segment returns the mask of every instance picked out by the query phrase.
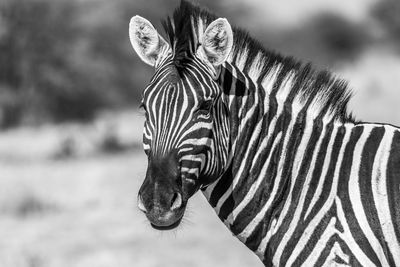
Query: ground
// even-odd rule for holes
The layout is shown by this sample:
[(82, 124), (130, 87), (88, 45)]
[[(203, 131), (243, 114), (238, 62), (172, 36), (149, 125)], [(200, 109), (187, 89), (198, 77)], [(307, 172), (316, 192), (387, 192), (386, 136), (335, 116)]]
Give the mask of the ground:
[[(133, 146), (117, 153), (95, 152), (87, 148), (74, 156), (59, 157), (51, 148), (60, 137), (59, 131), (65, 132), (65, 126), (60, 131), (51, 126), (38, 129), (23, 129), (4, 133), (0, 141), (0, 181), (0, 267), (79, 267), (83, 266), (114, 267), (201, 266), (262, 266), (258, 259), (239, 242), (219, 220), (200, 192), (192, 199), (181, 227), (169, 232), (159, 232), (151, 228), (145, 217), (136, 206), (136, 196), (145, 173), (146, 159), (140, 146)], [(78, 131), (90, 135), (89, 126), (67, 126), (68, 131)], [(142, 125), (141, 119), (133, 111), (130, 120), (133, 125)], [(136, 140), (140, 140), (141, 128), (138, 133), (133, 130), (132, 134)]]

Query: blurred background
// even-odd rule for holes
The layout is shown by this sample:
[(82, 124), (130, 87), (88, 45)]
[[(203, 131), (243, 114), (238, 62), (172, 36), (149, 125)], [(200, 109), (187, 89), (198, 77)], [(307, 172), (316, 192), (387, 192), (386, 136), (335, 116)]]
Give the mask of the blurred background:
[[(141, 144), (143, 117), (137, 109), (142, 90), (152, 74), (152, 69), (140, 61), (131, 48), (128, 37), (128, 24), (131, 17), (137, 14), (147, 18), (162, 32), (160, 21), (179, 4), (179, 0), (0, 0), (0, 267), (86, 266), (91, 267), (136, 266), (141, 267), (174, 266), (262, 266), (257, 258), (229, 233), (199, 193), (192, 200), (182, 226), (174, 231), (161, 233), (152, 229), (136, 207), (136, 195), (145, 173), (146, 161)], [(265, 0), (201, 0), (197, 1), (232, 23), (248, 30), (267, 47), (315, 64), (320, 69), (330, 69), (349, 82), (355, 94), (349, 106), (357, 119), (400, 125), (400, 0), (283, 0), (279, 1)]]

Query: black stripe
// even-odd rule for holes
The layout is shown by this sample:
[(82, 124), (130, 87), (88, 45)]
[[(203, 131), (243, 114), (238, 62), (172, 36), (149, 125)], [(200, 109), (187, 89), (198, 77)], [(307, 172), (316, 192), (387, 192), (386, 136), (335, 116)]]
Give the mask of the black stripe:
[(389, 202), (389, 207), (391, 214), (392, 221), (398, 244), (400, 244), (400, 131), (396, 131), (393, 136), (390, 155), (388, 159), (386, 176), (387, 180), (387, 190)]
[[(319, 150), (314, 153), (318, 153), (317, 160), (318, 164), (316, 164), (314, 169), (312, 175), (308, 190), (304, 204), (304, 209), (301, 215), (301, 218), (306, 219), (304, 223), (308, 224), (313, 216), (308, 216), (308, 219), (304, 218), (305, 214), (308, 209), (312, 199), (316, 191), (320, 179), (324, 179), (326, 178), (321, 176), (323, 170), (324, 162), (327, 156), (327, 151), (328, 145), (331, 139), (337, 137), (332, 135), (334, 127), (333, 123), (330, 123), (325, 126), (326, 130), (322, 141)], [(317, 209), (313, 208), (311, 209), (310, 214), (318, 211)]]
[(211, 193), (209, 200), (209, 202), (212, 207), (216, 207), (217, 204), (219, 200), (229, 188), (231, 185), (233, 177), (232, 174), (232, 167), (230, 166), (226, 171), (223, 176), (219, 179), (216, 185)]
[(393, 256), (388, 249), (385, 249), (386, 245), (385, 239), (382, 230), (377, 211), (379, 204), (374, 202), (371, 182), (372, 178), (372, 170), (376, 154), (374, 153), (382, 142), (382, 138), (384, 137), (385, 129), (384, 127), (375, 127), (371, 133), (369, 138), (366, 143), (363, 151), (362, 156), (361, 164), (359, 174), (360, 177), (359, 182), (362, 203), (364, 208), (368, 223), (373, 230), (376, 237), (384, 250), (384, 252), (390, 266), (394, 266), (394, 261)]

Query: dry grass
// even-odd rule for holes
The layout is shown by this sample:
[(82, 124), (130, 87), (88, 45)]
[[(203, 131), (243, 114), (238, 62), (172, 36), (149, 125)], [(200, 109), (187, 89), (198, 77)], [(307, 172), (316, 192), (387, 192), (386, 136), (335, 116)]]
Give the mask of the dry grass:
[[(18, 130), (18, 138), (14, 140), (9, 132), (1, 141), (7, 140), (9, 147), (14, 146), (14, 150), (0, 151), (0, 266), (5, 267), (84, 267), (113, 267), (136, 266), (140, 267), (175, 266), (261, 266), (260, 261), (229, 233), (200, 193), (191, 202), (185, 219), (181, 227), (171, 232), (157, 232), (151, 228), (145, 218), (136, 207), (136, 194), (144, 176), (146, 161), (144, 154), (141, 150), (133, 149), (117, 154), (78, 153), (78, 155), (64, 159), (51, 159), (58, 146), (44, 150), (35, 159), (29, 152), (24, 159), (23, 148), (16, 143), (25, 144), (35, 135), (35, 147), (48, 146), (48, 138), (55, 129)], [(142, 125), (141, 117), (135, 115), (127, 117), (132, 126)], [(140, 130), (131, 129), (130, 133), (133, 138), (140, 140)], [(78, 131), (84, 136), (92, 127), (85, 126)]]

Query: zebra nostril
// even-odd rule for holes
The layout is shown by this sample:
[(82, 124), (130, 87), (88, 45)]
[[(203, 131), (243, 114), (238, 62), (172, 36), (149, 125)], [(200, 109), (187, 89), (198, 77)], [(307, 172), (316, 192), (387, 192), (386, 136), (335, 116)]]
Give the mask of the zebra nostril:
[(176, 192), (175, 192), (172, 198), (171, 203), (171, 210), (174, 210), (181, 207), (182, 203), (182, 198), (180, 193)]
[(139, 193), (138, 197), (138, 201), (137, 199), (138, 203), (138, 207), (142, 212), (146, 213), (147, 211), (143, 203), (141, 195)]

